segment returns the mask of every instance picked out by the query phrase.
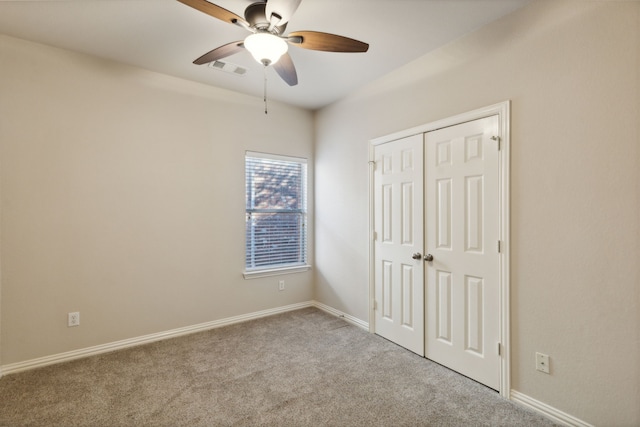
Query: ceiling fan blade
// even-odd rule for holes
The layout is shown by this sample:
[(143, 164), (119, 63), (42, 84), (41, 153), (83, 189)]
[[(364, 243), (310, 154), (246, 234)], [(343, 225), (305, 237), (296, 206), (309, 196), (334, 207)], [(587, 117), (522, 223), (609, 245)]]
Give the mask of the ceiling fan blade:
[(213, 17), (232, 24), (242, 23), (246, 24), (246, 21), (242, 18), (234, 13), (228, 10), (209, 2), (205, 0), (177, 0), (184, 4), (209, 15)]
[(200, 65), (212, 62), (218, 60), (236, 53), (240, 51), (244, 50), (244, 41), (237, 41), (218, 47), (203, 55), (194, 61), (192, 62), (195, 64)]
[(289, 42), (303, 48), (314, 50), (332, 52), (366, 52), (370, 48), (368, 44), (357, 40), (337, 35), (327, 33), (311, 31), (298, 31), (288, 34)]
[[(266, 15), (267, 19), (275, 25), (279, 26), (284, 24), (288, 22), (297, 9), (301, 2), (301, 0), (268, 0), (266, 6)], [(280, 19), (276, 22), (273, 21), (273, 17), (271, 17), (275, 14), (277, 20), (278, 16)]]
[(273, 66), (275, 70), (280, 76), (288, 85), (293, 86), (297, 85), (298, 83), (297, 73), (291, 57), (288, 53), (284, 53), (280, 58)]

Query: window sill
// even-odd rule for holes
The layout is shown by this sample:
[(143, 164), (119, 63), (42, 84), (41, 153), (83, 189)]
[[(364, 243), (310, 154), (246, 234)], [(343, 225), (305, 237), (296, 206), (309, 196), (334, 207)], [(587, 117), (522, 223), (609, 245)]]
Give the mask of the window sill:
[(252, 279), (273, 276), (286, 274), (290, 274), (303, 272), (307, 271), (311, 269), (311, 265), (302, 265), (304, 266), (287, 267), (270, 269), (266, 269), (251, 271), (244, 271), (243, 274), (244, 279)]

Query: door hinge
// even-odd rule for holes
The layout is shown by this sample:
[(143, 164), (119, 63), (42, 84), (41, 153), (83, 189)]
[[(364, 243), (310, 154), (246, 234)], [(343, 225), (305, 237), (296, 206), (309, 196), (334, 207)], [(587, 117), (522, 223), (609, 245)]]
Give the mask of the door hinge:
[(497, 243), (497, 249), (498, 253), (501, 253), (501, 240), (498, 240)]
[(376, 170), (377, 162), (373, 160), (371, 160), (367, 163), (372, 166), (373, 171), (375, 171)]
[(492, 136), (491, 139), (497, 142), (497, 147), (499, 152), (501, 149), (501, 138), (498, 136)]
[(502, 354), (502, 350), (501, 343), (497, 343), (497, 352), (500, 357)]
[(375, 299), (373, 302), (373, 309), (376, 310), (377, 310), (377, 302)]
[(372, 231), (371, 234), (371, 239), (374, 241), (378, 240), (377, 239), (377, 233), (376, 231)]

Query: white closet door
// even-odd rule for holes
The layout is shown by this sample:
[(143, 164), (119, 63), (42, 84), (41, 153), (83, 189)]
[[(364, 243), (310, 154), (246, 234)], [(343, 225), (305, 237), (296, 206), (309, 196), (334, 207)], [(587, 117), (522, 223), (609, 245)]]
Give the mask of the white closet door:
[(498, 143), (490, 138), (498, 134), (498, 115), (425, 133), (426, 250), (434, 259), (426, 264), (427, 285), (426, 296), (426, 357), (497, 390), (500, 386), (499, 325), (499, 254), (498, 250), (499, 228), (499, 154)]
[(424, 263), (422, 256), (424, 237), (424, 214), (423, 135), (420, 134), (384, 144), (375, 147), (374, 200), (374, 228), (376, 236), (374, 245), (375, 279), (375, 332), (380, 335), (420, 355), (424, 356)]

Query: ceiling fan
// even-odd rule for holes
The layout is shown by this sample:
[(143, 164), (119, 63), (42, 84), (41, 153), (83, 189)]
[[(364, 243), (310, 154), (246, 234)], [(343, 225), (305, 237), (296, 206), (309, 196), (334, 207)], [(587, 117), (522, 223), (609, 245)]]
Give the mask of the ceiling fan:
[(302, 0), (269, 0), (257, 1), (251, 4), (245, 9), (243, 18), (230, 11), (205, 0), (177, 0), (182, 3), (223, 21), (243, 27), (252, 33), (243, 40), (232, 42), (216, 48), (196, 59), (193, 63), (200, 65), (209, 63), (223, 58), (244, 50), (248, 50), (256, 60), (266, 67), (272, 65), (280, 77), (291, 86), (297, 85), (298, 81), (296, 70), (291, 57), (287, 52), (289, 44), (312, 50), (332, 52), (367, 52), (369, 44), (342, 36), (327, 33), (312, 31), (297, 31), (284, 35), (288, 22), (300, 4)]

